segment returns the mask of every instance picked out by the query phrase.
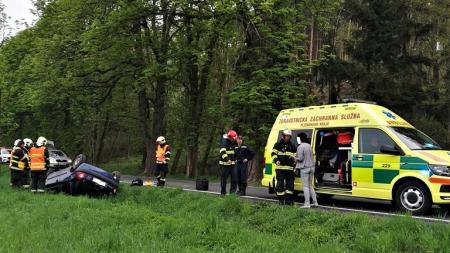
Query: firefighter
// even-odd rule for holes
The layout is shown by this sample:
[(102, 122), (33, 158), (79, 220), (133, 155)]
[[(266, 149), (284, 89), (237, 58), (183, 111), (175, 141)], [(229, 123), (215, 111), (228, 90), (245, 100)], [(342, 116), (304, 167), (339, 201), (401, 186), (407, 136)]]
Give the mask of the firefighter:
[(293, 204), (294, 184), (294, 180), (295, 178), (294, 173), (295, 158), (296, 149), (291, 141), (292, 135), (292, 131), (288, 129), (284, 129), (282, 133), (282, 137), (279, 142), (275, 143), (272, 152), (273, 163), (276, 165), (276, 193), (279, 200), (280, 204), (285, 204), (289, 205)]
[(170, 153), (170, 147), (166, 142), (166, 141), (165, 137), (161, 136), (157, 138), (156, 143), (156, 148), (155, 152), (156, 156), (156, 162), (155, 177), (157, 180), (157, 186), (159, 186), (164, 187), (166, 180), (166, 176), (168, 172), (168, 163), (170, 160), (171, 151)]
[(237, 169), (235, 165), (236, 164), (235, 149), (235, 144), (237, 137), (237, 133), (233, 130), (229, 130), (227, 134), (223, 135), (223, 138), (221, 144), (220, 151), (220, 161), (219, 161), (221, 181), (221, 195), (226, 195), (226, 188), (228, 177), (232, 176), (231, 179), (230, 194), (236, 193), (237, 187)]
[[(27, 165), (24, 170), (23, 172), (22, 183), (23, 188), (28, 189), (29, 189), (30, 185), (30, 170), (29, 163), (27, 163)], [(29, 152), (32, 146), (33, 146), (33, 142), (30, 138), (26, 138), (22, 141), (24, 141), (25, 150), (27, 154), (28, 158), (29, 156)]]
[(254, 152), (248, 146), (243, 144), (243, 140), (242, 136), (238, 136), (237, 139), (237, 144), (235, 148), (236, 164), (238, 184), (239, 189), (238, 192), (240, 196), (246, 196), (247, 180), (248, 172), (247, 174), (248, 166), (248, 162), (253, 159), (254, 155)]
[(47, 175), (47, 171), (49, 164), (49, 153), (47, 148), (45, 147), (47, 143), (47, 139), (43, 137), (39, 137), (36, 142), (36, 145), (30, 149), (29, 153), (30, 159), (31, 181), (31, 192), (36, 192), (41, 193), (45, 192), (45, 183)]
[(26, 152), (24, 146), (24, 142), (19, 139), (14, 142), (14, 147), (11, 153), (10, 166), (9, 165), (11, 172), (11, 185), (12, 187), (16, 187), (18, 188), (22, 186), (22, 175), (24, 170), (28, 165), (28, 156)]

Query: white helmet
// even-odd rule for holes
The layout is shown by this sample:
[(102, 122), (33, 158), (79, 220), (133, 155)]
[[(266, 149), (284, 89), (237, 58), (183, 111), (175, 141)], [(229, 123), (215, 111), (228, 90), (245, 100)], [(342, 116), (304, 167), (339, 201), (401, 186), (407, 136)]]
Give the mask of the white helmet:
[(283, 130), (282, 134), (285, 136), (291, 136), (292, 138), (292, 131), (288, 129), (284, 129), (286, 130)]
[(14, 146), (17, 147), (20, 141), (23, 141), (20, 139), (16, 139), (14, 143)]
[(29, 138), (26, 138), (23, 140), (26, 147), (31, 147), (33, 145), (33, 141)]
[(166, 143), (165, 137), (163, 136), (159, 136), (156, 141), (157, 143), (162, 144)]
[(46, 138), (41, 136), (41, 137), (38, 138), (36, 142), (36, 145), (39, 146), (45, 146), (47, 144), (47, 140)]

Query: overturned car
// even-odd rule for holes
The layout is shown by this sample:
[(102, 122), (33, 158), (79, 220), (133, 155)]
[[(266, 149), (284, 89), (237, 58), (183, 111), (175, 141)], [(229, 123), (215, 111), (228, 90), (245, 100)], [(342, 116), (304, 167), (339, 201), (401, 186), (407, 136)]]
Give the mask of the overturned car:
[(78, 155), (74, 160), (71, 167), (57, 171), (51, 172), (47, 175), (47, 179), (45, 185), (46, 189), (58, 192), (64, 192), (68, 194), (75, 195), (86, 194), (90, 196), (94, 196), (115, 195), (118, 191), (120, 179), (120, 173), (116, 172), (111, 173), (89, 164), (85, 163), (86, 159), (85, 155)]

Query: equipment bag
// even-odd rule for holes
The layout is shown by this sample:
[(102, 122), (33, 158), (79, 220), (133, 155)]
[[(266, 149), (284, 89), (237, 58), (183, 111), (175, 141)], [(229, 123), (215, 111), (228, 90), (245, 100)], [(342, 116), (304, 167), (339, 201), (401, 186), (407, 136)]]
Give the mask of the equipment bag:
[(202, 179), (196, 179), (196, 190), (204, 191), (208, 191), (209, 187), (209, 184), (208, 179), (204, 178)]

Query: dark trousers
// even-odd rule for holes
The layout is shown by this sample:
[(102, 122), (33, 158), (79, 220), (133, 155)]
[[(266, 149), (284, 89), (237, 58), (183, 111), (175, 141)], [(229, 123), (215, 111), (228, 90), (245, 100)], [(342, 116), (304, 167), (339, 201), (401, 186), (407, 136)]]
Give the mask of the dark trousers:
[(16, 187), (21, 187), (22, 185), (22, 171), (13, 169), (11, 169), (11, 178), (10, 180), (11, 186)]
[(156, 164), (155, 173), (154, 175), (157, 180), (157, 186), (165, 186), (166, 176), (168, 172), (168, 164)]
[(276, 193), (278, 198), (280, 202), (280, 204), (293, 204), (294, 182), (295, 178), (294, 171), (292, 170), (278, 170), (277, 168), (276, 173)]
[(34, 192), (44, 192), (45, 187), (45, 183), (47, 175), (47, 171), (43, 170), (44, 171), (31, 171), (31, 191)]
[(247, 162), (243, 164), (238, 164), (236, 165), (237, 169), (237, 174), (239, 190), (239, 193), (245, 195), (247, 186), (248, 166)]
[(22, 186), (25, 188), (29, 188), (30, 184), (30, 171), (29, 169), (25, 169), (23, 172), (22, 177)]
[(228, 177), (232, 176), (231, 177), (231, 180), (230, 193), (236, 193), (237, 185), (237, 169), (235, 165), (220, 165), (221, 186), (221, 194), (224, 195), (226, 194), (226, 188)]

